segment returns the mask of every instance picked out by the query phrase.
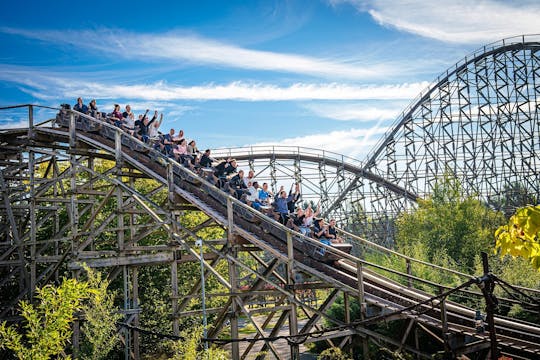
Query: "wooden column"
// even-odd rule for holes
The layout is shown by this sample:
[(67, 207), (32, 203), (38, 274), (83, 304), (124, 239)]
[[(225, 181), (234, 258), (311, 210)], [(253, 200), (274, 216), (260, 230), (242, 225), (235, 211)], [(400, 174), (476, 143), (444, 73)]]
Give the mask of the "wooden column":
[[(238, 314), (239, 310), (237, 300), (238, 286), (238, 279), (237, 269), (235, 265), (232, 261), (228, 260), (229, 280), (231, 287), (230, 291), (231, 295), (231, 311), (229, 317), (230, 317), (231, 331), (231, 338), (235, 339), (239, 339)], [(228, 197), (227, 202), (227, 216), (228, 226), (227, 230), (228, 246), (228, 251), (231, 256), (235, 258), (237, 257), (236, 241), (235, 242), (233, 229), (234, 225), (232, 198)], [(231, 342), (232, 359), (239, 359), (240, 357), (239, 342)]]
[[(296, 292), (294, 288), (295, 282), (294, 255), (294, 248), (293, 239), (291, 233), (287, 231), (287, 251), (288, 255), (287, 266), (287, 285), (289, 285), (292, 293), (292, 298), (289, 299), (290, 312), (289, 313), (289, 331), (291, 336), (297, 335), (298, 333), (297, 309), (295, 299), (296, 301)], [(299, 345), (295, 343), (290, 346), (290, 352), (292, 360), (298, 360), (300, 356)]]
[[(139, 320), (139, 315), (140, 311), (139, 306), (139, 301), (138, 278), (138, 267), (135, 266), (131, 268), (132, 274), (132, 307), (135, 311), (134, 316), (133, 325), (137, 327), (140, 325)], [(140, 339), (138, 331), (133, 331), (133, 353), (136, 360), (140, 359)]]
[[(360, 319), (362, 320), (366, 319), (367, 315), (367, 306), (365, 300), (364, 286), (363, 275), (363, 265), (361, 261), (357, 261), (357, 270), (358, 292), (358, 298), (360, 305)], [(369, 360), (371, 358), (369, 357), (368, 340), (365, 335), (362, 339), (363, 359)]]
[(30, 246), (30, 300), (33, 301), (33, 299), (36, 287), (36, 212), (35, 189), (35, 153), (30, 150), (28, 154), (28, 161), (29, 179), (30, 193), (29, 219), (30, 221), (29, 226), (30, 236), (29, 238)]

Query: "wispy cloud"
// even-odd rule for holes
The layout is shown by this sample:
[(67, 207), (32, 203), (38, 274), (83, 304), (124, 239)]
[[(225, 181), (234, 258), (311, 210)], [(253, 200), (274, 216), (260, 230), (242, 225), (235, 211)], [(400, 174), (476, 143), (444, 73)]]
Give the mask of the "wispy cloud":
[(301, 100), (355, 100), (378, 99), (412, 99), (428, 86), (427, 82), (408, 83), (392, 85), (353, 85), (337, 83), (295, 83), (289, 86), (280, 86), (263, 83), (250, 83), (239, 81), (223, 84), (208, 84), (197, 86), (175, 86), (162, 81), (146, 84), (139, 84), (131, 85), (115, 83), (111, 84), (88, 81), (83, 81), (79, 78), (66, 78), (60, 73), (47, 73), (19, 67), (4, 66), (0, 65), (0, 80), (15, 82), (20, 84), (21, 88), (38, 99), (49, 100), (72, 98), (77, 96), (92, 97), (97, 97), (101, 99), (116, 99), (120, 98), (147, 101), (202, 100), (278, 101)]
[(302, 104), (303, 107), (316, 115), (325, 118), (346, 121), (354, 121), (363, 122), (381, 120), (391, 120), (396, 118), (400, 111), (405, 108), (406, 103), (401, 101), (393, 102), (378, 102), (378, 104), (353, 104), (333, 103), (329, 104), (321, 103), (312, 103)]
[(396, 28), (400, 30), (447, 42), (481, 44), (495, 41), (499, 39), (522, 34), (533, 34), (539, 32), (538, 21), (540, 14), (540, 4), (537, 0), (514, 1), (502, 1), (488, 0), (472, 1), (468, 0), (440, 1), (424, 0), (412, 1), (390, 0), (330, 0), (331, 4), (350, 3), (362, 11), (368, 12), (378, 23)]
[[(232, 44), (189, 34), (176, 33), (152, 34), (140, 34), (122, 30), (106, 29), (91, 31), (41, 31), (10, 28), (2, 27), (0, 32), (34, 39), (58, 45), (68, 45), (76, 47), (77, 51), (92, 51), (108, 57), (121, 58), (143, 62), (164, 60), (199, 65), (213, 65), (250, 70), (256, 70), (282, 72), (316, 76), (345, 78), (352, 79), (372, 79), (399, 73), (400, 69), (394, 65), (381, 63), (370, 64), (362, 64), (340, 61), (336, 59), (319, 58), (308, 56), (249, 49)], [(84, 47), (80, 48), (81, 39), (84, 39)]]
[(376, 127), (365, 129), (354, 128), (344, 131), (333, 131), (328, 133), (314, 134), (306, 136), (286, 138), (276, 142), (260, 142), (246, 145), (249, 146), (269, 146), (273, 145), (288, 146), (295, 146), (322, 149), (362, 160), (365, 156), (373, 147), (381, 137), (388, 131), (388, 127)]

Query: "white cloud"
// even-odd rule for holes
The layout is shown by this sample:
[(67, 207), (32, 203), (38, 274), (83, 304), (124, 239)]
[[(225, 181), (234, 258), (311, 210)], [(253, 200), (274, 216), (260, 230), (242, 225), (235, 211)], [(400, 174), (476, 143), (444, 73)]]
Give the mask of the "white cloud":
[(337, 103), (327, 104), (322, 104), (318, 103), (314, 104), (304, 104), (303, 107), (320, 117), (345, 121), (357, 121), (362, 122), (380, 120), (391, 120), (396, 118), (405, 107), (406, 103), (399, 102), (395, 103), (382, 102), (378, 105), (348, 104), (341, 104)]
[[(234, 45), (194, 35), (187, 35), (178, 33), (152, 34), (140, 34), (118, 30), (107, 29), (94, 31), (38, 31), (9, 28), (0, 28), (0, 32), (26, 37), (56, 44), (65, 44), (74, 46), (79, 50), (94, 51), (104, 56), (134, 59), (141, 61), (169, 60), (194, 64), (213, 65), (243, 69), (284, 72), (327, 77), (334, 77), (360, 79), (368, 79), (385, 77), (399, 74), (400, 68), (393, 65), (387, 64), (358, 64), (330, 59), (318, 58), (300, 55), (248, 49)], [(81, 50), (81, 39), (84, 39), (84, 46)]]
[(204, 100), (276, 101), (303, 100), (323, 100), (412, 99), (428, 86), (428, 82), (407, 83), (392, 85), (353, 85), (338, 83), (295, 83), (289, 86), (280, 86), (262, 83), (250, 83), (238, 81), (222, 85), (216, 84), (209, 84), (197, 86), (181, 86), (171, 85), (162, 81), (146, 84), (125, 85), (101, 83), (81, 80), (81, 78), (65, 78), (61, 73), (46, 73), (18, 67), (0, 66), (0, 80), (4, 80), (19, 83), (24, 86), (23, 90), (41, 100), (69, 99), (79, 96), (86, 98), (115, 99), (121, 98), (142, 101)]
[(26, 119), (22, 118), (17, 118), (19, 119), (11, 119), (3, 120), (0, 124), (0, 128), (3, 129), (13, 129), (24, 128), (28, 128), (28, 122), (29, 124), (27, 117)]
[(248, 145), (249, 146), (285, 146), (304, 147), (328, 151), (338, 154), (342, 154), (357, 159), (362, 160), (365, 156), (373, 147), (381, 137), (384, 134), (388, 131), (388, 127), (380, 127), (378, 125), (367, 129), (352, 129), (344, 131), (335, 131), (328, 133), (314, 134), (300, 137), (286, 138), (276, 142), (261, 142)]
[(396, 28), (400, 30), (447, 42), (482, 44), (517, 35), (538, 33), (538, 19), (540, 15), (540, 4), (537, 0), (515, 1), (505, 1), (483, 0), (475, 1), (465, 0), (443, 1), (424, 0), (412, 1), (390, 0), (331, 0), (331, 4), (351, 3), (361, 11), (368, 12), (378, 23)]

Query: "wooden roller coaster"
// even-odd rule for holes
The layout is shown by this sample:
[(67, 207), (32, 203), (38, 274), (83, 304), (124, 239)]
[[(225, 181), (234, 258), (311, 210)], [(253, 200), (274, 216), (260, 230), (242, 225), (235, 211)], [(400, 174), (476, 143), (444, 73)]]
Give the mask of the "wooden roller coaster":
[[(245, 316), (255, 327), (261, 346), (251, 344), (242, 350), (238, 342), (231, 343), (231, 358), (240, 359), (267, 351), (277, 358), (299, 358), (300, 341), (327, 341), (335, 345), (348, 346), (358, 338), (366, 350), (370, 341), (396, 349), (405, 349), (420, 358), (431, 358), (433, 348), (425, 349), (419, 339), (419, 332), (434, 339), (441, 351), (451, 357), (467, 354), (494, 356), (493, 351), (520, 359), (540, 358), (540, 325), (495, 315), (491, 332), (477, 333), (476, 312), (471, 303), (482, 304), (485, 297), (481, 290), (486, 278), (477, 278), (410, 258), (347, 232), (341, 234), (349, 243), (342, 246), (327, 246), (293, 231), (230, 196), (185, 167), (110, 124), (68, 109), (60, 109), (56, 118), (37, 125), (33, 123), (34, 106), (19, 106), (29, 109), (29, 127), (0, 130), (0, 172), (2, 232), (0, 254), (1, 320), (15, 320), (16, 301), (31, 297), (37, 287), (57, 278), (61, 271), (71, 271), (75, 277), (83, 261), (91, 267), (108, 268), (111, 278), (122, 276), (124, 280), (125, 323), (139, 326), (138, 267), (160, 264), (170, 266), (172, 333), (179, 334), (179, 317), (202, 312), (186, 310), (190, 300), (198, 296), (204, 284), (195, 283), (188, 294), (178, 294), (177, 265), (182, 262), (195, 261), (203, 263), (205, 276), (212, 276), (227, 289), (225, 307), (207, 310), (217, 314), (208, 334), (209, 339), (215, 338), (228, 326), (233, 339), (239, 339), (239, 316)], [(413, 270), (416, 265), (431, 267), (460, 281), (463, 286), (448, 288), (421, 278)], [(367, 250), (402, 259), (408, 271), (403, 273), (366, 261), (362, 255)], [(203, 240), (204, 254), (199, 253), (197, 231), (215, 225), (226, 230), (226, 239)], [(376, 332), (372, 324), (400, 320), (405, 324), (399, 337), (392, 337)], [(193, 228), (180, 224), (179, 217), (185, 210), (202, 211), (209, 219)], [(134, 330), (126, 330), (123, 334), (128, 356), (139, 359), (139, 334)], [(287, 322), (290, 353), (284, 354), (269, 338), (276, 336)], [(326, 298), (316, 304), (302, 300), (298, 292), (306, 289), (326, 289)], [(273, 293), (275, 303), (271, 307), (249, 309), (248, 303), (268, 291)], [(337, 319), (328, 314), (328, 309), (339, 296), (344, 296), (345, 320)], [(163, 244), (144, 245), (144, 236), (156, 231), (165, 234)], [(135, 184), (141, 178), (152, 179), (157, 186), (143, 193)], [(112, 203), (117, 207), (110, 219), (98, 219), (100, 210)], [(361, 318), (351, 320), (350, 305), (355, 299), (361, 306)], [(96, 159), (109, 159), (114, 166), (99, 171), (94, 165)], [(51, 240), (38, 242), (36, 233), (48, 226)], [(223, 277), (215, 268), (220, 261), (228, 264), (228, 278)], [(254, 268), (237, 255), (245, 251), (257, 261)], [(246, 286), (240, 286), (239, 272), (249, 274), (253, 280)], [(113, 234), (115, 241), (105, 247), (100, 245), (104, 233)], [(500, 298), (500, 305), (509, 307), (518, 302), (515, 298)], [(59, 208), (67, 209), (67, 220), (58, 221)], [(324, 331), (320, 326), (323, 318), (334, 327)], [(157, 201), (154, 195), (165, 190), (168, 198)], [(299, 327), (298, 316), (300, 312), (309, 320)], [(530, 289), (518, 289), (535, 297), (538, 293)], [(255, 314), (266, 313), (263, 323), (255, 318)], [(144, 214), (146, 223), (136, 220)], [(277, 269), (281, 266), (287, 269), (284, 274)], [(299, 274), (310, 281), (300, 281)]]

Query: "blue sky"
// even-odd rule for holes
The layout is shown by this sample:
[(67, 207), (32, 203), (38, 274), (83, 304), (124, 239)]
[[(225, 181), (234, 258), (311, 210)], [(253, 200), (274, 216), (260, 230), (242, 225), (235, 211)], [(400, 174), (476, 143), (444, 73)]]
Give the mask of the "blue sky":
[[(94, 97), (100, 110), (110, 112), (114, 103), (131, 104), (136, 113), (155, 108), (165, 115), (161, 130), (184, 129), (187, 137), (197, 139), (200, 148), (230, 147), (263, 144), (299, 145), (328, 150), (362, 159), (392, 124), (399, 113), (437, 76), (466, 55), (485, 44), (516, 35), (539, 33), (540, 3), (536, 1), (447, 1), (351, 0), (155, 1), (100, 1), (84, 2), (55, 0), (51, 1), (1, 1), (0, 6), (0, 106), (29, 103), (58, 107), (62, 103), (74, 104), (77, 97), (82, 96), (87, 104)], [(0, 111), (0, 128), (21, 125), (21, 114)]]

